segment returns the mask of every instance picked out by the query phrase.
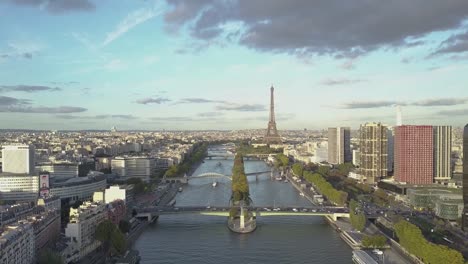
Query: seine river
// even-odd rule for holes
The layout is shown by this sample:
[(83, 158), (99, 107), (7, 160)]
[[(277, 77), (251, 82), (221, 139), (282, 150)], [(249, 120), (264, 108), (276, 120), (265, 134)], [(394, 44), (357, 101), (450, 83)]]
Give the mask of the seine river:
[[(224, 264), (255, 263), (352, 263), (351, 259), (352, 251), (333, 229), (325, 221), (322, 217), (289, 217), (285, 216), (261, 217), (257, 219), (257, 230), (250, 234), (238, 234), (230, 232), (226, 225), (227, 219), (223, 217), (192, 215), (181, 215), (177, 216), (161, 216), (156, 223), (143, 232), (136, 242), (133, 248), (138, 249), (142, 258), (141, 263), (220, 263)], [(270, 180), (270, 174), (263, 174), (256, 180), (254, 176), (248, 176), (251, 196), (255, 204), (259, 206), (292, 206), (311, 205), (306, 199), (300, 196), (291, 184)], [(204, 178), (200, 179), (191, 179), (182, 192), (178, 194), (176, 206), (192, 205), (227, 206), (230, 196), (230, 182), (226, 179), (219, 179), (217, 187), (212, 187), (213, 179)], [(230, 176), (233, 160), (207, 160), (194, 172), (193, 177), (206, 172), (216, 172)], [(268, 166), (262, 161), (245, 161), (246, 173), (269, 170)]]

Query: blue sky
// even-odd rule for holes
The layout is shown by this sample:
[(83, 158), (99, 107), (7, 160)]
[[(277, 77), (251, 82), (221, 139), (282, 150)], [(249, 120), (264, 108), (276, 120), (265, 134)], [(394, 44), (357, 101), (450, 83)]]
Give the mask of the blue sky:
[(0, 129), (108, 129), (112, 126), (122, 129), (237, 129), (266, 128), (270, 85), (275, 86), (278, 129), (318, 129), (330, 126), (350, 126), (355, 128), (366, 121), (378, 121), (395, 125), (395, 104), (403, 105), (403, 121), (408, 124), (451, 125), (460, 126), (468, 122), (468, 2), (463, 0), (441, 1), (437, 0), (393, 1), (377, 5), (365, 0), (339, 1), (317, 1), (299, 0), (289, 1), (257, 0), (249, 1), (173, 0), (149, 1), (126, 0), (120, 1), (64, 0), (6, 0), (0, 2)]

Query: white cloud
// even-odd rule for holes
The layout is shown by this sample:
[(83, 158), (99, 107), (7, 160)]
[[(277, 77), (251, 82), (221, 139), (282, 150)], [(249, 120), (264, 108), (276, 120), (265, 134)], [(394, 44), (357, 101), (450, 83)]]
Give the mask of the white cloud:
[(102, 46), (106, 46), (134, 27), (148, 20), (161, 14), (164, 10), (159, 6), (157, 5), (150, 9), (143, 8), (145, 9), (139, 9), (128, 14), (125, 19), (122, 20), (113, 31), (108, 33), (106, 39), (103, 41)]
[(114, 59), (110, 61), (103, 66), (104, 69), (110, 71), (115, 71), (125, 69), (127, 66), (128, 65), (119, 59)]
[(155, 55), (148, 55), (143, 58), (143, 64), (147, 66), (150, 65), (151, 65), (159, 61), (159, 57)]

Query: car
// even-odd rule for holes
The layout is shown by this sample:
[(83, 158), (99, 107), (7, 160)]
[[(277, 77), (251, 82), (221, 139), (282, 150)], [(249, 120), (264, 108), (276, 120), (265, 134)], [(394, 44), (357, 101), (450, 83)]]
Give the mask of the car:
[(210, 209), (211, 207), (212, 206), (207, 206), (206, 209)]
[(176, 211), (178, 211), (180, 209), (176, 207), (176, 208), (173, 209)]
[(299, 211), (295, 208), (293, 208), (292, 211), (297, 212)]
[(305, 208), (301, 210), (304, 212), (307, 212), (309, 210)]
[(315, 213), (316, 212), (318, 211), (315, 209), (310, 210)]
[(273, 211), (280, 211), (280, 208), (274, 208)]

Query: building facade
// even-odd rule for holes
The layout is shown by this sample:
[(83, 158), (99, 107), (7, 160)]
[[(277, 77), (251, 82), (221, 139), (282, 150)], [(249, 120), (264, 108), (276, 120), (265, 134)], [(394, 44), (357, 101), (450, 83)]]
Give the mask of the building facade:
[(6, 173), (0, 173), (0, 200), (13, 201), (34, 201), (38, 198), (39, 194), (39, 176), (25, 175), (18, 175)]
[(94, 239), (96, 228), (99, 224), (107, 218), (105, 203), (94, 203), (87, 201), (76, 209), (70, 207), (70, 220), (65, 230), (65, 236), (71, 239), (70, 248), (79, 252), (76, 257), (75, 261), (82, 258), (100, 246), (100, 242)]
[(115, 157), (111, 162), (112, 172), (120, 177), (125, 179), (134, 178), (139, 178), (143, 181), (148, 182), (155, 169), (155, 159), (147, 157)]
[(433, 126), (415, 126), (405, 125), (396, 127), (395, 132), (395, 181), (411, 184), (433, 184)]
[(464, 127), (463, 138), (463, 178), (462, 182), (463, 186), (463, 194), (464, 208), (462, 222), (462, 226), (463, 230), (467, 231), (468, 229), (468, 124)]
[(391, 175), (393, 175), (394, 169), (394, 127), (388, 127), (387, 130), (387, 172)]
[(33, 227), (30, 223), (21, 221), (13, 225), (11, 225), (3, 228), (3, 230), (0, 229), (0, 263), (10, 264), (27, 264), (34, 263), (35, 249), (35, 240)]
[(49, 173), (51, 179), (56, 180), (64, 180), (76, 177), (78, 177), (78, 164), (76, 163), (51, 163), (47, 164), (41, 164), (36, 166), (37, 171), (44, 171)]
[(379, 123), (366, 123), (360, 127), (359, 135), (360, 149), (360, 159), (359, 163), (361, 175), (365, 179), (367, 183), (373, 184), (378, 181), (383, 177), (387, 176), (387, 159), (388, 155), (387, 142), (387, 127)]
[(74, 202), (78, 200), (84, 201), (85, 200), (89, 200), (93, 197), (93, 193), (100, 190), (104, 190), (106, 188), (107, 182), (105, 175), (101, 175), (93, 177), (80, 177), (71, 179), (63, 183), (51, 185), (53, 186), (50, 189), (50, 195), (59, 197), (63, 200), (68, 199), (70, 203)]
[(451, 178), (451, 159), (452, 137), (452, 126), (434, 126), (434, 179), (435, 181), (450, 180)]
[(32, 175), (35, 171), (35, 149), (33, 145), (8, 145), (2, 147), (2, 159), (3, 163), (2, 168), (4, 173), (25, 174)]
[(328, 128), (328, 162), (332, 164), (340, 164), (348, 162), (352, 162), (352, 155), (350, 147), (350, 127), (338, 127), (334, 128)]

